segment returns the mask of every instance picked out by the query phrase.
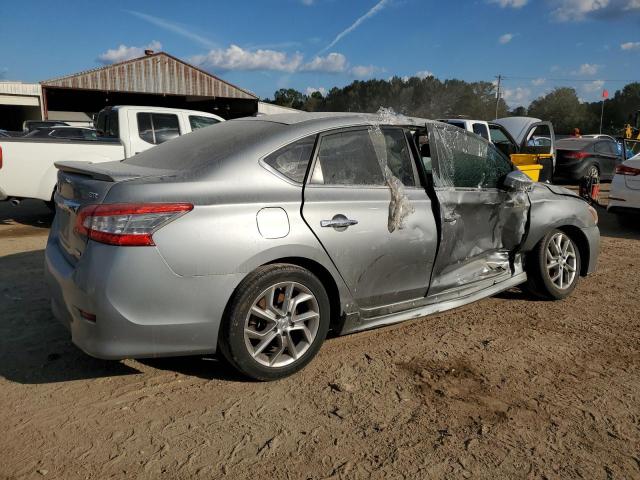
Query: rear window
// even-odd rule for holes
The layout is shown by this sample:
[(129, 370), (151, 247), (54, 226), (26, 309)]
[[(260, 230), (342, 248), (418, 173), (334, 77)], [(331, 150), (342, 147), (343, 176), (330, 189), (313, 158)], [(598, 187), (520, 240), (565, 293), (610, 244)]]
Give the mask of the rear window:
[(487, 140), (489, 140), (489, 134), (486, 125), (478, 123), (474, 123), (473, 126), (473, 133), (477, 134), (478, 135)]
[(202, 129), (124, 160), (124, 163), (146, 167), (181, 171), (188, 170), (198, 170), (216, 166), (227, 157), (237, 152), (246, 150), (258, 145), (267, 138), (286, 129), (286, 125), (267, 121), (247, 120), (234, 120), (219, 123), (216, 128)]
[(99, 112), (95, 125), (97, 131), (100, 136), (112, 138), (119, 138), (118, 110), (103, 110)]

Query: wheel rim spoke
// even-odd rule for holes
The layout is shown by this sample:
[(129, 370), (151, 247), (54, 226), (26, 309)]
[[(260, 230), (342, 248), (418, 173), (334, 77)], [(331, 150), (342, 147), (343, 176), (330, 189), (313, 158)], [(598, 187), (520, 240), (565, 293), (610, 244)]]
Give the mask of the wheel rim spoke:
[(254, 350), (253, 352), (253, 356), (255, 357), (261, 354), (265, 349), (270, 344), (278, 337), (277, 333), (273, 332), (272, 332), (262, 340), (261, 341)]
[(308, 321), (308, 320), (319, 317), (318, 313), (311, 310), (301, 314), (294, 314), (292, 317), (292, 322), (295, 324)]
[(251, 313), (257, 317), (258, 317), (269, 322), (275, 322), (276, 318), (273, 312), (268, 310), (264, 310), (258, 306), (254, 304), (251, 308)]

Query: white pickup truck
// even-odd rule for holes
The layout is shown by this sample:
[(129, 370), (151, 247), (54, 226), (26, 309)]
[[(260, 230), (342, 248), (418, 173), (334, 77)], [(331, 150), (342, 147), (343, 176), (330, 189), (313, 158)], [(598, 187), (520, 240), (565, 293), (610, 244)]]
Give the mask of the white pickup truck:
[(200, 128), (224, 121), (220, 116), (205, 112), (148, 106), (115, 106), (106, 108), (98, 113), (95, 123), (98, 134), (98, 140), (6, 137), (0, 138), (0, 201), (9, 200), (16, 205), (25, 198), (41, 199), (47, 202), (51, 201), (57, 178), (57, 169), (54, 162), (69, 160), (87, 161), (96, 163), (124, 159), (171, 139)]

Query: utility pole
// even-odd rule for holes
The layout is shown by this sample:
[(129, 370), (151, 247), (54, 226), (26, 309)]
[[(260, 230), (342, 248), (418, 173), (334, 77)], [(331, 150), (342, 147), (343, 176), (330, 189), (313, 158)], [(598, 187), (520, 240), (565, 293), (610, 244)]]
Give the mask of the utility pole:
[(495, 119), (497, 119), (498, 115), (499, 102), (500, 98), (501, 90), (501, 82), (503, 77), (500, 73), (497, 77), (497, 83), (496, 100)]

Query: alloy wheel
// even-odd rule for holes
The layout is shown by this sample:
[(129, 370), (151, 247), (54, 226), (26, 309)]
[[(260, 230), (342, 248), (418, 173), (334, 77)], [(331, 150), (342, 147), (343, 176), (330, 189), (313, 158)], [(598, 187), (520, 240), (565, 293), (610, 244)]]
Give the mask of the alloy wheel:
[(553, 235), (547, 244), (545, 253), (546, 261), (546, 272), (550, 280), (557, 289), (564, 290), (570, 288), (576, 278), (577, 270), (577, 259), (574, 245), (572, 241), (566, 234), (560, 232)]
[(281, 367), (291, 364), (303, 356), (312, 344), (317, 334), (320, 323), (320, 315), (318, 301), (310, 289), (297, 282), (281, 282), (266, 289), (255, 299), (246, 317), (244, 328), (244, 339), (246, 348), (253, 359), (264, 366), (271, 367)]

